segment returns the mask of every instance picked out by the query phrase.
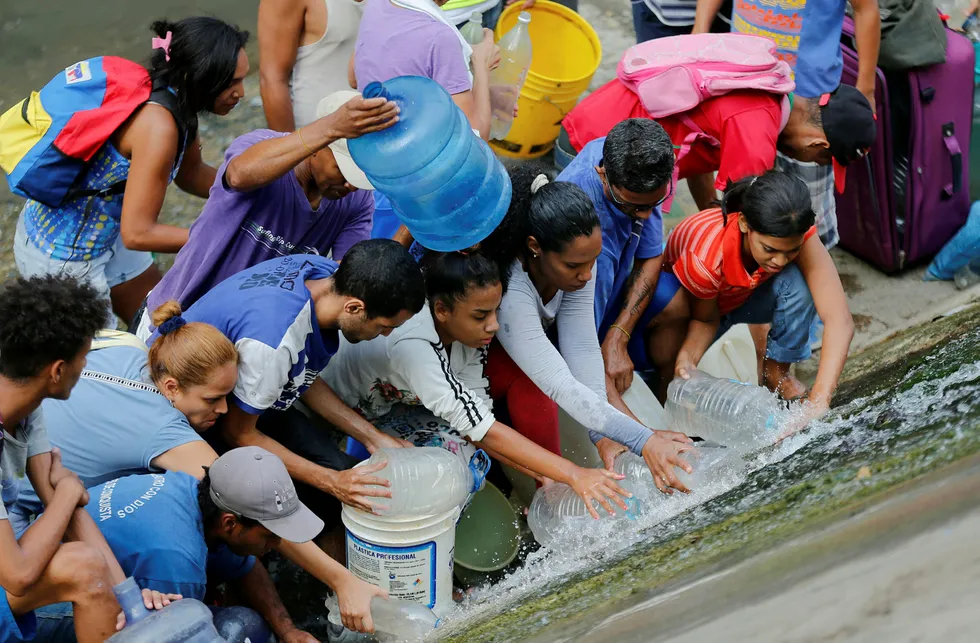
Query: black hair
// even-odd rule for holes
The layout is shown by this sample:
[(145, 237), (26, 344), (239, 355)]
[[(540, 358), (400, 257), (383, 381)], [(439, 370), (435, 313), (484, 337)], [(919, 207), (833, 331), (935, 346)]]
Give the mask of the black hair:
[(672, 141), (662, 126), (655, 121), (649, 119), (633, 118), (618, 123), (608, 134), (603, 145), (603, 164), (608, 182), (612, 185), (637, 193), (650, 193), (660, 189), (671, 181), (675, 161)]
[(815, 217), (809, 190), (804, 182), (791, 174), (776, 170), (770, 170), (760, 176), (749, 176), (727, 185), (721, 206), (724, 223), (730, 213), (742, 213), (753, 230), (761, 234), (782, 238), (801, 235), (814, 225)]
[(425, 301), (425, 284), (419, 265), (406, 248), (391, 239), (369, 239), (356, 244), (348, 250), (333, 277), (335, 290), (342, 295), (358, 298), (364, 302), (368, 318), (393, 317), (403, 310), (408, 310), (414, 314), (421, 310)]
[(516, 258), (526, 258), (528, 251), (526, 240), (531, 235), (537, 240), (544, 252), (560, 252), (572, 241), (578, 237), (591, 235), (600, 224), (594, 205), (586, 193), (577, 185), (563, 181), (550, 182), (542, 186), (533, 195), (531, 188), (533, 182), (540, 174), (549, 174), (539, 163), (525, 163), (510, 168), (509, 173), (512, 185), (512, 196), (509, 209), (499, 226), (480, 246), (505, 273)]
[(153, 22), (150, 28), (152, 32), (161, 38), (165, 38), (168, 32), (172, 33), (168, 62), (166, 52), (160, 48), (152, 50), (148, 67), (154, 86), (162, 85), (175, 89), (179, 108), (190, 130), (195, 127), (197, 114), (213, 110), (216, 98), (229, 87), (234, 77), (240, 51), (248, 41), (249, 33), (216, 18), (204, 16), (198, 16), (176, 21), (160, 20)]
[(464, 298), (470, 289), (487, 287), (499, 284), (506, 288), (506, 278), (495, 261), (477, 251), (459, 252), (440, 252), (430, 251), (421, 259), (426, 288), (426, 295), (431, 308), (437, 301), (441, 301), (452, 310), (456, 302)]
[[(230, 513), (218, 507), (210, 496), (210, 491), (211, 483), (209, 475), (209, 467), (203, 467), (205, 473), (203, 478), (198, 484), (198, 504), (202, 518), (202, 523), (206, 532), (217, 525), (220, 520), (221, 515), (225, 513)], [(243, 528), (248, 529), (260, 524), (257, 520), (244, 516), (232, 513), (235, 517), (237, 521)]]
[(14, 380), (23, 381), (37, 376), (44, 369), (59, 360), (69, 361), (76, 358), (98, 331), (107, 324), (107, 304), (92, 286), (65, 276), (46, 275), (27, 279), (20, 277), (6, 282), (0, 295), (0, 376)]

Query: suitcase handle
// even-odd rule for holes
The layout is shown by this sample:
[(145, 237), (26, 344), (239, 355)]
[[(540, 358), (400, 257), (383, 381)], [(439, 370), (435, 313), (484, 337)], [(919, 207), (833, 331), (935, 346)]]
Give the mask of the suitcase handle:
[(950, 156), (952, 171), (952, 181), (944, 186), (944, 193), (946, 199), (950, 198), (961, 190), (962, 186), (962, 152), (958, 141), (955, 136), (955, 128), (954, 123), (950, 122), (942, 125), (944, 144)]

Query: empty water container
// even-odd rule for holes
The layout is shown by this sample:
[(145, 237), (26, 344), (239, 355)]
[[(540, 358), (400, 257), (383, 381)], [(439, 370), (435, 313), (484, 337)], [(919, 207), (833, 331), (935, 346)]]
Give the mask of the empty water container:
[(374, 502), (385, 507), (377, 510), (380, 516), (427, 516), (443, 513), (455, 507), (461, 506), (472, 494), (482, 488), (490, 463), (484, 451), (478, 450), (468, 463), (463, 457), (438, 447), (416, 447), (401, 449), (379, 449), (364, 464), (386, 462), (386, 466), (373, 475), (391, 481), (392, 499), (380, 498)]
[(528, 28), (532, 14), (523, 10), (519, 15), (517, 24), (501, 38), (498, 44), (501, 54), (500, 64), (490, 73), (491, 120), (490, 135), (491, 140), (503, 140), (510, 130), (514, 117), (514, 111), (532, 61), (532, 44)]
[(471, 247), (486, 238), (500, 223), (510, 204), (511, 186), (509, 177), (489, 146), (473, 132), (465, 114), (456, 106), (451, 97), (438, 83), (424, 77), (404, 76), (381, 83), (374, 82), (365, 87), (363, 95), (368, 98), (383, 96), (396, 102), (400, 109), (399, 121), (394, 126), (348, 141), (348, 147), (352, 157), (376, 188), (388, 197), (395, 213), (422, 246), (436, 251), (454, 251)]
[(468, 21), (460, 29), (460, 31), (466, 41), (471, 45), (475, 45), (480, 43), (484, 40), (485, 34), (482, 24), (483, 16), (481, 12), (475, 11), (471, 13)]
[(675, 378), (668, 387), (668, 399), (665, 408), (669, 425), (672, 430), (694, 435), (726, 445), (743, 454), (773, 444), (778, 438), (785, 414), (775, 396), (765, 388), (746, 384), (732, 380), (713, 377), (697, 370), (691, 370), (689, 379)]
[(225, 643), (225, 639), (221, 638), (214, 626), (211, 611), (202, 603), (193, 599), (183, 599), (172, 603), (164, 609), (152, 612), (145, 608), (140, 589), (136, 584), (134, 579), (131, 577), (113, 589), (127, 619), (126, 627), (107, 640), (113, 643)]
[[(376, 596), (371, 599), (371, 615), (376, 633), (393, 636), (400, 641), (416, 641), (422, 639), (440, 625), (440, 620), (428, 607), (415, 602), (387, 599)], [(338, 625), (342, 623), (337, 599), (334, 594), (326, 599), (325, 604), (328, 610), (328, 621)]]
[[(551, 546), (561, 533), (570, 533), (587, 531), (595, 520), (589, 513), (583, 500), (572, 487), (562, 483), (555, 483), (540, 488), (536, 491), (528, 511), (527, 522), (537, 542), (544, 546)], [(630, 498), (620, 497), (629, 507), (626, 511), (610, 500), (610, 505), (615, 512), (612, 516), (594, 499), (593, 504), (601, 520), (634, 520), (640, 515), (640, 503), (636, 496)], [(619, 481), (620, 486), (632, 493), (634, 489), (628, 480)]]
[[(744, 468), (744, 463), (740, 455), (733, 449), (720, 445), (695, 444), (690, 450), (679, 455), (684, 460), (692, 466), (693, 470), (691, 474), (676, 466), (674, 471), (679, 481), (694, 493), (716, 481), (723, 480), (733, 481)], [(618, 473), (625, 475), (634, 490), (645, 503), (649, 498), (669, 498), (673, 496), (662, 494), (654, 485), (652, 473), (643, 458), (628, 451), (618, 455), (614, 462), (614, 470)]]

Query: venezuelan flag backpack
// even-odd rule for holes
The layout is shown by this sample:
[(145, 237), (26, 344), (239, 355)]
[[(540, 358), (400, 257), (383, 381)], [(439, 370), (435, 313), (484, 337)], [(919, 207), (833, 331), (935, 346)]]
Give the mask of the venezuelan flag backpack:
[(153, 87), (148, 71), (136, 63), (119, 57), (103, 56), (77, 62), (60, 73), (39, 91), (35, 92), (0, 116), (0, 166), (6, 175), (11, 192), (55, 208), (72, 199), (120, 194), (125, 190), (125, 180), (100, 191), (73, 189), (91, 159), (121, 125), (144, 103), (153, 102), (167, 108), (176, 118), (179, 133), (178, 160), (188, 128), (180, 116), (175, 95), (165, 87)]

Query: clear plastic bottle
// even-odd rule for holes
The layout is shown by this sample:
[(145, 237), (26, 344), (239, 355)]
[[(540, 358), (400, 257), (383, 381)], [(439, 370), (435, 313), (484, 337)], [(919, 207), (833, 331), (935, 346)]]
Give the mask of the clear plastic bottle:
[[(385, 634), (403, 641), (419, 641), (440, 624), (440, 619), (426, 606), (418, 603), (373, 597), (371, 601), (371, 615), (376, 633)], [(338, 601), (335, 595), (331, 595), (326, 600), (325, 604), (328, 610), (328, 620), (336, 625), (341, 624)]]
[[(594, 520), (588, 512), (585, 503), (572, 487), (562, 483), (556, 483), (537, 489), (528, 511), (527, 522), (535, 538), (541, 545), (550, 546), (556, 539), (558, 534), (577, 525), (587, 529), (590, 522)], [(611, 517), (599, 503), (593, 500), (593, 505), (602, 520), (635, 520), (641, 511), (639, 501), (635, 495), (631, 498), (622, 498), (629, 508), (625, 511), (615, 503), (609, 502), (616, 514)], [(628, 491), (633, 492), (632, 485), (627, 479), (618, 484)]]
[[(696, 493), (698, 489), (721, 477), (732, 477), (744, 468), (744, 462), (737, 452), (721, 445), (696, 445), (689, 451), (683, 453), (679, 456), (692, 466), (693, 471), (690, 475), (682, 469), (675, 467), (675, 472), (680, 482)], [(653, 497), (670, 498), (657, 490), (653, 480), (652, 473), (643, 458), (630, 452), (625, 452), (616, 457), (614, 464), (615, 472), (625, 475), (626, 479), (645, 503), (652, 494)]]
[(501, 140), (506, 136), (510, 129), (514, 117), (513, 113), (532, 61), (532, 45), (528, 26), (531, 19), (531, 14), (523, 10), (519, 15), (517, 24), (501, 38), (498, 44), (501, 55), (500, 64), (490, 74), (491, 121), (490, 132), (490, 140)]
[(668, 387), (668, 399), (665, 408), (670, 429), (720, 443), (744, 453), (773, 444), (779, 435), (780, 426), (784, 420), (784, 413), (774, 395), (764, 388), (726, 379), (714, 377), (693, 369), (688, 380), (675, 378)]
[(483, 17), (481, 12), (475, 11), (470, 14), (468, 22), (461, 27), (460, 31), (466, 41), (471, 45), (479, 44), (484, 38), (484, 34), (482, 22)]
[(424, 516), (442, 513), (463, 504), (470, 495), (482, 488), (484, 479), (489, 468), (489, 460), (481, 449), (468, 462), (461, 456), (437, 447), (416, 447), (403, 449), (379, 449), (364, 464), (387, 462), (386, 466), (372, 475), (391, 481), (392, 498), (379, 498), (374, 502), (386, 508), (378, 510), (379, 515), (398, 517)]
[(979, 282), (980, 282), (980, 257), (972, 260), (966, 265), (957, 270), (954, 277), (954, 281), (957, 288), (961, 290), (968, 288)]

